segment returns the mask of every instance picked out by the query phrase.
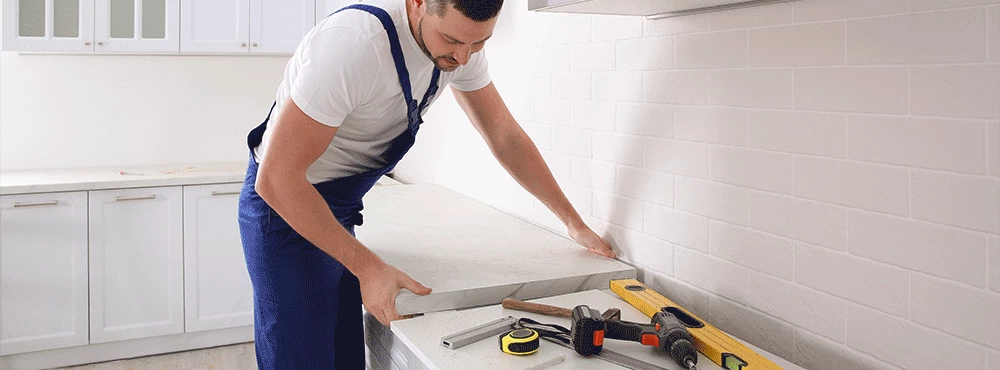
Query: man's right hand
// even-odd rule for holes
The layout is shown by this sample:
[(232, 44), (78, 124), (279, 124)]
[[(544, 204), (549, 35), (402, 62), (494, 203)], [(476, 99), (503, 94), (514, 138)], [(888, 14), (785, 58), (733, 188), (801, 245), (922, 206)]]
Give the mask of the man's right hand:
[(400, 319), (395, 306), (395, 300), (401, 288), (405, 288), (419, 295), (426, 295), (431, 293), (431, 289), (422, 285), (401, 271), (390, 265), (381, 262), (379, 267), (370, 270), (363, 276), (359, 276), (360, 287), (363, 304), (367, 312), (375, 316), (382, 325), (389, 326), (391, 321)]

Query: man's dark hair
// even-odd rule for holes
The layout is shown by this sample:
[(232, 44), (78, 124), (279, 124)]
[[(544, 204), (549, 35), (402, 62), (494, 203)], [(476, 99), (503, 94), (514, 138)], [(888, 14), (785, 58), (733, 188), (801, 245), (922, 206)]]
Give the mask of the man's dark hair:
[(503, 4), (503, 0), (425, 0), (429, 11), (440, 16), (443, 16), (448, 6), (452, 6), (466, 17), (478, 22), (486, 21), (497, 16)]

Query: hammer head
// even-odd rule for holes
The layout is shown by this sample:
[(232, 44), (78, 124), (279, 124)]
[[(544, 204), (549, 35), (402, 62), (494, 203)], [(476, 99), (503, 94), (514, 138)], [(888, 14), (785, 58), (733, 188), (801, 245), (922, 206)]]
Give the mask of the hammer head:
[(573, 313), (571, 333), (573, 346), (576, 352), (582, 355), (587, 356), (600, 353), (603, 348), (604, 334), (606, 329), (606, 325), (604, 319), (599, 311), (592, 309), (585, 305), (580, 305), (573, 308)]

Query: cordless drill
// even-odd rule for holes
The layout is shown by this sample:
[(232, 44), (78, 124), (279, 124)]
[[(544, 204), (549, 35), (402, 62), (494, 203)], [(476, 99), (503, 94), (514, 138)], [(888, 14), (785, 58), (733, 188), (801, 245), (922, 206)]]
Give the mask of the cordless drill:
[(695, 366), (698, 358), (693, 343), (693, 338), (682, 323), (672, 314), (661, 311), (653, 315), (651, 324), (644, 324), (612, 319), (604, 319), (599, 311), (592, 309), (585, 305), (578, 305), (573, 310), (573, 317), (571, 333), (574, 350), (585, 357), (602, 352), (604, 338), (631, 341), (660, 348), (671, 356), (681, 366), (690, 370), (696, 370)]

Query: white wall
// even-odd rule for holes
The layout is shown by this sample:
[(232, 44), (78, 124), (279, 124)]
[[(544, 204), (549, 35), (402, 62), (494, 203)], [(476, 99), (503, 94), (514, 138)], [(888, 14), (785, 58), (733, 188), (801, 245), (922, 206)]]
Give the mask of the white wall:
[[(1000, 369), (1000, 89), (1000, 0), (813, 0), (655, 21), (632, 17), (527, 13), (525, 0), (509, 0), (501, 24), (487, 47), (495, 82), (519, 120), (543, 152), (562, 187), (591, 224), (615, 243), (624, 258), (642, 266), (646, 282), (721, 328), (810, 369)], [(562, 232), (562, 225), (502, 172), (454, 102), (443, 98), (428, 117), (414, 149), (397, 171), (404, 179), (439, 183)]]
[(21, 54), (0, 52), (0, 170), (43, 169), (246, 160), (248, 153), (245, 142), (246, 132), (264, 120), (282, 76), (288, 56), (137, 56), (57, 55)]

